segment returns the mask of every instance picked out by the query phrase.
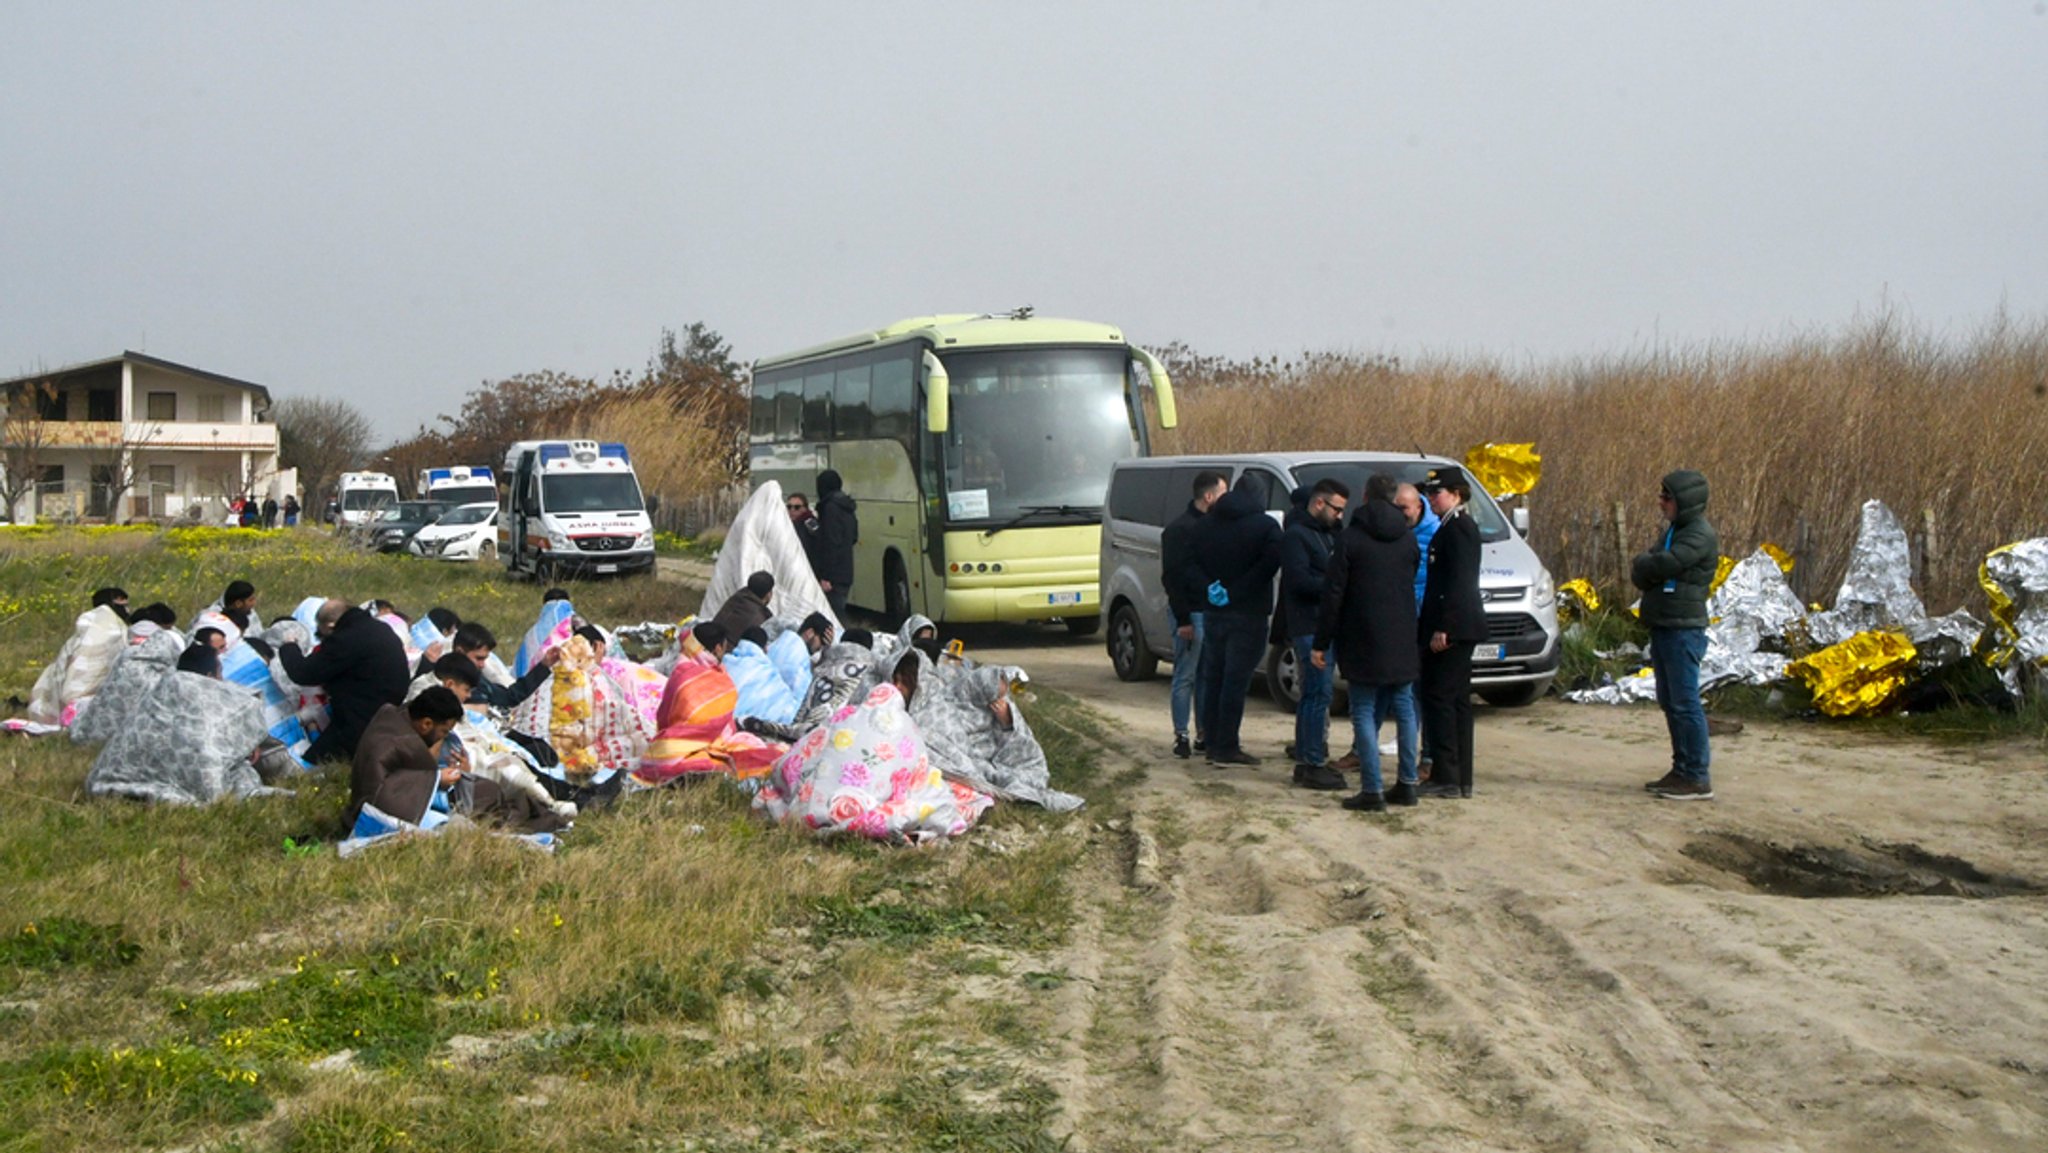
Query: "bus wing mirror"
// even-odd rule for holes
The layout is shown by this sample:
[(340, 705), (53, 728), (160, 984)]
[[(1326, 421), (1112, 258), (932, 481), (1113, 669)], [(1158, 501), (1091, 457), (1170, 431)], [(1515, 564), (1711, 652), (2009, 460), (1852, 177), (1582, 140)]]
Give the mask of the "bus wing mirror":
[(1159, 424), (1162, 429), (1175, 428), (1177, 423), (1177, 412), (1169, 376), (1164, 366), (1155, 356), (1144, 350), (1133, 346), (1132, 351), (1135, 358), (1147, 369), (1154, 392)]
[(949, 376), (943, 364), (932, 351), (926, 350), (922, 356), (926, 374), (927, 403), (927, 430), (934, 434), (943, 434), (949, 430)]

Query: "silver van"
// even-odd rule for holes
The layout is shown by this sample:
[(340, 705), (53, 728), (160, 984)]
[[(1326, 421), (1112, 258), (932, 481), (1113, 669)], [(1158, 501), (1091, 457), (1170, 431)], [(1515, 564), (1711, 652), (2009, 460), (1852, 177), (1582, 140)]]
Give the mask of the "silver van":
[[(1110, 476), (1101, 538), (1100, 599), (1107, 623), (1107, 650), (1118, 677), (1129, 682), (1149, 678), (1173, 652), (1170, 610), (1161, 584), (1160, 541), (1163, 527), (1187, 508), (1194, 477), (1203, 470), (1220, 471), (1234, 485), (1245, 472), (1262, 473), (1273, 518), (1283, 518), (1293, 490), (1332, 476), (1350, 487), (1354, 506), (1368, 476), (1382, 471), (1407, 484), (1420, 481), (1431, 468), (1462, 467), (1444, 458), (1404, 454), (1336, 451), (1154, 457), (1117, 461)], [(1525, 540), (1526, 510), (1517, 509), (1512, 521), (1475, 480), (1469, 509), (1483, 540), (1481, 587), (1489, 618), (1489, 638), (1474, 651), (1473, 690), (1489, 703), (1507, 706), (1525, 705), (1546, 693), (1560, 660), (1554, 580)], [(1292, 646), (1275, 643), (1263, 668), (1275, 704), (1291, 711), (1300, 696)]]

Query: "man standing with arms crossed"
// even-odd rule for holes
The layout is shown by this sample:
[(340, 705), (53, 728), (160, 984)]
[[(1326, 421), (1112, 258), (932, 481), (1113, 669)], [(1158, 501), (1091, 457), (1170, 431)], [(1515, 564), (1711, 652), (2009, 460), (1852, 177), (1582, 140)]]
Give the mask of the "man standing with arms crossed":
[(1651, 549), (1633, 558), (1631, 580), (1641, 592), (1640, 618), (1651, 631), (1650, 653), (1658, 703), (1664, 712), (1672, 746), (1672, 766), (1665, 776), (1645, 786), (1653, 795), (1668, 800), (1711, 800), (1714, 796), (1710, 778), (1709, 734), (1699, 690), (1699, 669), (1706, 649), (1707, 599), (1719, 559), (1718, 536), (1705, 516), (1709, 492), (1707, 479), (1698, 471), (1678, 470), (1664, 476), (1658, 502), (1667, 525)]
[[(1196, 475), (1192, 484), (1192, 497), (1186, 509), (1163, 529), (1161, 540), (1162, 587), (1166, 593), (1175, 625), (1171, 709), (1175, 736), (1173, 752), (1176, 757), (1186, 759), (1195, 751), (1204, 751), (1209, 719), (1199, 706), (1195, 685), (1204, 633), (1205, 582), (1194, 556), (1192, 535), (1207, 511), (1226, 490), (1227, 480), (1221, 472), (1205, 470)], [(1193, 712), (1195, 741), (1189, 744), (1189, 712)]]
[(1301, 515), (1290, 520), (1281, 540), (1282, 587), (1279, 611), (1282, 634), (1294, 651), (1300, 688), (1295, 730), (1294, 785), (1317, 790), (1341, 789), (1346, 784), (1341, 774), (1329, 767), (1327, 738), (1334, 671), (1310, 659), (1324, 596), (1325, 575), (1336, 549), (1336, 535), (1350, 498), (1348, 487), (1333, 478), (1318, 480)]

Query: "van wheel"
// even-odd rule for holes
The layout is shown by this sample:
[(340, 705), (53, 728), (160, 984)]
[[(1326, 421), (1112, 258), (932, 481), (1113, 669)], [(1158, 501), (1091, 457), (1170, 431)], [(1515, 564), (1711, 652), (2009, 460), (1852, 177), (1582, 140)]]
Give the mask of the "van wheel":
[(1102, 623), (1101, 614), (1083, 617), (1069, 617), (1063, 618), (1066, 627), (1071, 635), (1078, 637), (1092, 636), (1100, 630)]
[(884, 560), (885, 614), (894, 625), (898, 627), (907, 620), (911, 612), (911, 592), (906, 570), (900, 555), (891, 552)]
[(1158, 660), (1147, 647), (1137, 612), (1130, 604), (1119, 604), (1111, 616), (1106, 647), (1115, 672), (1119, 679), (1129, 683), (1151, 679), (1157, 672)]
[[(1275, 644), (1270, 647), (1266, 670), (1266, 679), (1269, 695), (1277, 708), (1289, 713), (1298, 713), (1301, 693), (1301, 671), (1292, 644)], [(1331, 715), (1348, 717), (1350, 708), (1347, 688), (1341, 680), (1333, 684)], [(1326, 659), (1334, 661), (1334, 654), (1326, 654)]]

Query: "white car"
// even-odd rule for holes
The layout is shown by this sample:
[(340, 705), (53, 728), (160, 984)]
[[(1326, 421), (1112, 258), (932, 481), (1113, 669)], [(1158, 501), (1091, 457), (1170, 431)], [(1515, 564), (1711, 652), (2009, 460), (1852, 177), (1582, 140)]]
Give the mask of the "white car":
[(494, 502), (457, 506), (415, 534), (408, 545), (409, 551), (416, 555), (454, 561), (493, 560), (497, 555), (497, 528), (499, 508)]

